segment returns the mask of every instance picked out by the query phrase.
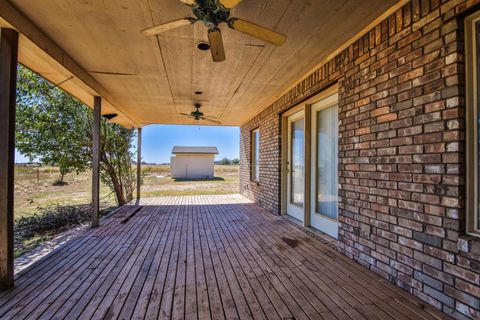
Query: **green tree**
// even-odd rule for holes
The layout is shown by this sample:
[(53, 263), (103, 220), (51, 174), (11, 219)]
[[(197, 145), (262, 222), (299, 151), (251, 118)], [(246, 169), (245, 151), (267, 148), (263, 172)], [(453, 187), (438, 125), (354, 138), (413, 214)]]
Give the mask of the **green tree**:
[(221, 165), (230, 165), (231, 163), (231, 162), (228, 158), (224, 158), (220, 160), (219, 163)]
[[(82, 172), (91, 167), (92, 153), (92, 130), (93, 116), (91, 110), (79, 101), (26, 68), (19, 65), (17, 87), (17, 113), (16, 148), (31, 160), (37, 159), (48, 165), (54, 165), (59, 167), (62, 181), (65, 174), (71, 172)], [(115, 124), (108, 123), (102, 119), (101, 130), (101, 155), (100, 160), (102, 181), (109, 186), (114, 193), (118, 204), (122, 205), (132, 200), (135, 187), (136, 179), (132, 164), (133, 155), (131, 151), (132, 143), (135, 136), (135, 132)]]
[(238, 158), (234, 158), (231, 162), (232, 165), (239, 165), (240, 164), (240, 160)]
[[(133, 199), (133, 194), (136, 187), (136, 173), (132, 168), (134, 154), (131, 152), (132, 146), (132, 142), (136, 135), (134, 130), (128, 129), (116, 124), (108, 123), (102, 120), (101, 135), (101, 153), (100, 158), (101, 172), (101, 179), (106, 184), (114, 191), (118, 205), (122, 205), (128, 203)], [(92, 130), (89, 130), (90, 136), (89, 141), (92, 141)], [(93, 124), (93, 121), (88, 122)]]
[(74, 171), (78, 173), (86, 170), (89, 165), (88, 159), (90, 155), (89, 145), (84, 138), (85, 125), (88, 120), (87, 110), (82, 104), (27, 69), (20, 66), (18, 71), (17, 100), (17, 117), (16, 146), (18, 150), (32, 161), (36, 158), (45, 164), (58, 166), (60, 171), (60, 179), (62, 183), (65, 174)]

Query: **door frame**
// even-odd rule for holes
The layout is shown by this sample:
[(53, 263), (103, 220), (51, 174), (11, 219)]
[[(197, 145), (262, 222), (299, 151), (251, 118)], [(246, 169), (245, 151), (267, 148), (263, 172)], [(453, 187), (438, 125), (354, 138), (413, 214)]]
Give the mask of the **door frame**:
[(302, 110), (305, 112), (304, 124), (305, 136), (305, 154), (304, 203), (304, 227), (310, 227), (311, 189), (311, 177), (312, 173), (311, 164), (311, 157), (312, 141), (311, 132), (312, 118), (311, 105), (324, 99), (338, 92), (338, 84), (335, 84), (312, 97), (294, 106), (288, 110), (280, 114), (281, 134), (281, 150), (280, 154), (281, 158), (280, 177), (280, 215), (286, 215), (287, 213), (288, 190), (287, 161), (289, 156), (288, 153), (288, 117)]

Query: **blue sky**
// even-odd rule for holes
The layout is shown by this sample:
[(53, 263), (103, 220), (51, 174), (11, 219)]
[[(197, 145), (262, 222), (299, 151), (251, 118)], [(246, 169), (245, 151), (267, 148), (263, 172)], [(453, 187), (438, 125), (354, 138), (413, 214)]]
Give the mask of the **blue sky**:
[(142, 161), (159, 163), (170, 162), (171, 151), (174, 145), (187, 146), (217, 146), (219, 150), (219, 154), (216, 159), (221, 159), (225, 157), (230, 159), (239, 158), (239, 127), (233, 127), (205, 126), (191, 125), (154, 125), (143, 128), (142, 149)]
[[(217, 160), (225, 157), (230, 159), (239, 158), (239, 138), (240, 131), (238, 127), (203, 126), (193, 125), (152, 125), (143, 128), (142, 151), (142, 160), (151, 163), (165, 163), (170, 162), (171, 151), (174, 145), (189, 146), (217, 146), (220, 154), (217, 156)], [(28, 160), (17, 152), (16, 155), (16, 162), (27, 162)]]

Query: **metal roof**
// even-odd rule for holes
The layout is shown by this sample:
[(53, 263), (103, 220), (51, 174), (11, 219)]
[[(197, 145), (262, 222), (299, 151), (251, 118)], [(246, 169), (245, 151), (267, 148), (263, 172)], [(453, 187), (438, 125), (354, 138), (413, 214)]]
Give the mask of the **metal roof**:
[(218, 147), (200, 146), (174, 146), (172, 152), (172, 154), (218, 154), (219, 152), (217, 148)]

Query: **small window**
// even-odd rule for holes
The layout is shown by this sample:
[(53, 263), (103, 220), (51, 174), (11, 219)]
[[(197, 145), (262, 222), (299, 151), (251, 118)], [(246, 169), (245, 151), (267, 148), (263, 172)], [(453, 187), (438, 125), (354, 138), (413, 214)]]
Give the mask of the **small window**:
[(466, 63), (466, 100), (467, 104), (466, 113), (466, 119), (467, 133), (466, 137), (467, 149), (467, 234), (480, 236), (480, 206), (479, 199), (480, 181), (479, 177), (480, 167), (479, 159), (480, 146), (479, 115), (480, 101), (478, 95), (480, 87), (479, 75), (480, 73), (480, 11), (466, 18), (465, 23), (465, 41)]
[(259, 129), (257, 129), (252, 131), (251, 138), (251, 179), (258, 182), (259, 180), (259, 173), (260, 151), (260, 134)]

